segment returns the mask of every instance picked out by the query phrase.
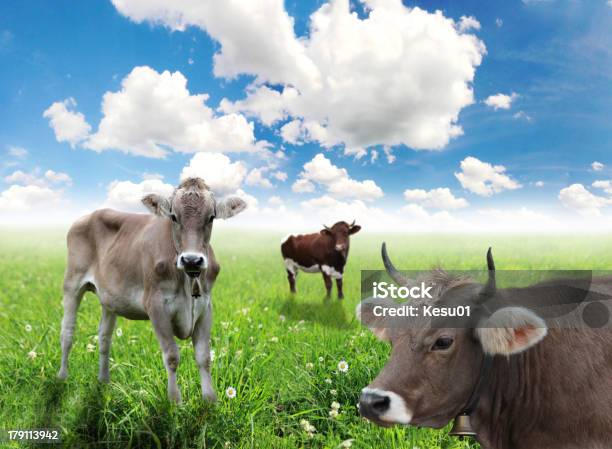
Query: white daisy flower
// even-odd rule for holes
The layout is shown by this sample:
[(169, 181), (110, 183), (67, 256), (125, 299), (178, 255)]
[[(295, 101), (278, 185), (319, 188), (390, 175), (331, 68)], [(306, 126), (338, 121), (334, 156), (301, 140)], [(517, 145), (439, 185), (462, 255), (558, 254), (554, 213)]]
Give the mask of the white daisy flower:
[(330, 378), (326, 378), (325, 381), (327, 384), (332, 384), (332, 380)]
[(312, 370), (314, 368), (314, 364), (312, 362), (308, 362), (307, 364), (306, 362), (306, 368), (310, 370)]
[(226, 396), (231, 399), (235, 398), (237, 393), (235, 388), (230, 386), (226, 390)]
[(286, 319), (287, 318), (283, 315), (279, 315), (279, 318), (281, 322), (284, 322)]
[(271, 340), (270, 341), (274, 343), (277, 343), (278, 341), (278, 337), (273, 337), (269, 339)]
[(95, 345), (91, 344), (87, 344), (87, 347), (86, 345), (87, 352), (94, 352), (95, 350)]
[(351, 448), (352, 446), (352, 439), (349, 439), (344, 441), (340, 444), (340, 448), (345, 449)]
[(331, 405), (331, 409), (336, 410), (338, 410), (340, 408), (340, 404), (338, 402), (334, 401)]
[(330, 410), (329, 413), (329, 417), (333, 419), (337, 418), (338, 415), (338, 411), (336, 410)]
[(31, 332), (32, 330), (32, 326), (30, 324), (26, 324), (25, 327), (25, 331), (27, 332)]
[(231, 445), (230, 441), (226, 441), (224, 444), (224, 447), (227, 448), (231, 447)]
[(321, 362), (325, 361), (324, 360), (324, 359), (321, 355), (319, 358), (318, 356), (318, 361)]
[(27, 354), (30, 359), (35, 359), (37, 357), (37, 353), (33, 350), (29, 352), (27, 353), (29, 354)]
[(117, 328), (116, 331), (116, 335), (117, 337), (121, 337), (123, 334), (122, 330), (121, 328)]
[(332, 396), (336, 396), (337, 394), (337, 390), (333, 389), (331, 391), (330, 389), (330, 393)]
[(345, 373), (348, 371), (349, 367), (348, 363), (344, 360), (341, 360), (338, 364), (338, 370), (343, 373)]

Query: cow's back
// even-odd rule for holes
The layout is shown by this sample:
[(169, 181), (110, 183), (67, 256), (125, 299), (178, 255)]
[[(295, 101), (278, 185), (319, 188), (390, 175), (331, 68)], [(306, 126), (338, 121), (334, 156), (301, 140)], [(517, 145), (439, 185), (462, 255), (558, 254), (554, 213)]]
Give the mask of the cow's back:
[(139, 237), (153, 217), (149, 215), (124, 213), (109, 209), (102, 209), (85, 216), (76, 221), (71, 227), (67, 236), (68, 258), (66, 273), (66, 278), (82, 273), (98, 274), (102, 265), (110, 265), (120, 270), (131, 252), (130, 247), (138, 241)]
[(326, 252), (321, 240), (321, 234), (315, 233), (316, 234), (291, 235), (284, 240), (281, 245), (281, 252), (284, 259), (290, 259), (301, 266), (308, 267), (321, 264)]

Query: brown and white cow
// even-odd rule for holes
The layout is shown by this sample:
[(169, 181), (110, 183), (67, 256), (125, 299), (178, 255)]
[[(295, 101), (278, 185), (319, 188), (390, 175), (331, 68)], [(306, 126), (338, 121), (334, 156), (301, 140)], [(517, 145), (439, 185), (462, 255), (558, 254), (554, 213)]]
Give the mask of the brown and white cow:
[(326, 288), (327, 296), (330, 296), (332, 287), (332, 278), (336, 280), (338, 299), (343, 299), (343, 273), (349, 252), (350, 240), (349, 236), (358, 232), (362, 228), (354, 222), (350, 224), (340, 220), (331, 227), (326, 226), (318, 233), (302, 235), (290, 235), (281, 242), (281, 252), (284, 260), (291, 292), (296, 293), (295, 281), (299, 270), (310, 273), (321, 272)]
[[(572, 299), (572, 295), (583, 295), (584, 291), (567, 285), (566, 281), (539, 284), (522, 288), (496, 288), (493, 260), (489, 253), (489, 280), (484, 286), (472, 280), (453, 277), (442, 271), (431, 272), (431, 279), (438, 288), (434, 302), (449, 305), (471, 301), (475, 308), (476, 324), (458, 328), (438, 326), (401, 326), (375, 314), (374, 309), (382, 300), (367, 299), (357, 308), (360, 319), (380, 338), (392, 344), (391, 356), (377, 377), (362, 391), (359, 404), (361, 414), (377, 424), (385, 426), (396, 424), (440, 428), (467, 409), (476, 438), (485, 449), (602, 449), (612, 447), (612, 332), (611, 328), (591, 329), (586, 326), (548, 328), (546, 322), (533, 310), (546, 311), (548, 304)], [(610, 297), (612, 282), (610, 278), (594, 278), (590, 286), (589, 295), (595, 291)], [(412, 283), (392, 266), (383, 247), (383, 258), (388, 272), (399, 286)], [(539, 303), (543, 306), (530, 309), (519, 306), (495, 306), (508, 303), (508, 299)]]
[(108, 209), (99, 210), (80, 219), (72, 225), (67, 237), (68, 257), (64, 283), (64, 314), (61, 333), (62, 360), (58, 378), (65, 379), (68, 374), (68, 357), (72, 344), (77, 312), (85, 291), (96, 292), (103, 309), (99, 329), (99, 381), (109, 382), (109, 351), (117, 316), (138, 320), (151, 320), (162, 351), (168, 378), (168, 396), (172, 400), (180, 403), (181, 397), (176, 378), (176, 372), (179, 362), (179, 350), (174, 338), (186, 339), (191, 337), (200, 374), (203, 399), (214, 401), (216, 397), (209, 372), (212, 310), (211, 290), (220, 269), (210, 243), (214, 218), (230, 218), (245, 209), (246, 203), (236, 196), (217, 201), (203, 180), (199, 178), (190, 178), (183, 181), (168, 199), (151, 193), (141, 200), (154, 215), (124, 213)]

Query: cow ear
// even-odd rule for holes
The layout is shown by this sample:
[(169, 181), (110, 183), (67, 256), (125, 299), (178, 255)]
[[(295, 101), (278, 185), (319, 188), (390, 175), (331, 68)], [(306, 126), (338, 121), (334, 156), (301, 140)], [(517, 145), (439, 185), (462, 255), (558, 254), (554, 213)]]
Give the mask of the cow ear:
[(332, 232), (328, 229), (325, 228), (320, 231), (320, 232), (322, 235), (333, 236)]
[(349, 234), (355, 234), (361, 230), (361, 226), (357, 225), (352, 225), (349, 231)]
[(388, 302), (380, 299), (366, 299), (357, 305), (355, 313), (358, 320), (364, 325), (370, 329), (377, 338), (383, 341), (389, 341), (390, 335), (389, 328), (385, 322), (387, 318), (379, 316), (380, 307), (379, 309), (375, 308), (379, 305), (383, 307), (392, 305)]
[(142, 202), (153, 214), (166, 217), (170, 216), (170, 211), (171, 207), (169, 199), (156, 194), (149, 194), (142, 198)]
[(221, 200), (216, 203), (216, 218), (226, 219), (238, 214), (246, 209), (247, 205), (245, 201), (241, 198), (236, 196), (231, 196), (225, 198)]
[(498, 310), (489, 317), (483, 320), (476, 329), (476, 334), (481, 343), (485, 353), (492, 355), (498, 354), (507, 356), (525, 351), (540, 342), (547, 334), (547, 327), (543, 319), (528, 309), (521, 307), (506, 307)]

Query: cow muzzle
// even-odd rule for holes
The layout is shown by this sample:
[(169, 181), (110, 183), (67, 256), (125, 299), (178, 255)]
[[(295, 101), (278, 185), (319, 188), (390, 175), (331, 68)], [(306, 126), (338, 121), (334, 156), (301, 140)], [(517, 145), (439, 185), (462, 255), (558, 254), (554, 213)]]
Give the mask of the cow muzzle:
[(177, 267), (185, 272), (188, 276), (193, 277), (198, 277), (203, 270), (206, 270), (207, 266), (207, 260), (203, 253), (188, 252), (180, 254), (177, 259)]
[(401, 424), (410, 424), (412, 417), (412, 413), (406, 406), (404, 399), (395, 392), (373, 388), (363, 388), (359, 402), (359, 411), (362, 416), (380, 425)]
[(335, 246), (335, 250), (339, 252), (342, 252), (346, 250), (346, 245), (342, 244), (336, 244)]

